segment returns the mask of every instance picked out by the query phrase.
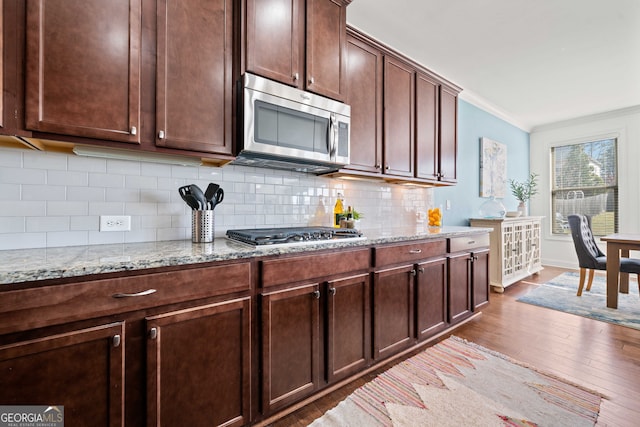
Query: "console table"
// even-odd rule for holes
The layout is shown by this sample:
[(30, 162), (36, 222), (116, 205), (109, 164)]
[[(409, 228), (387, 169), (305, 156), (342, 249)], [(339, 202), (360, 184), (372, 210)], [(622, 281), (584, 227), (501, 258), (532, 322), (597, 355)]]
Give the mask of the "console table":
[(541, 258), (541, 223), (543, 216), (527, 216), (514, 218), (470, 218), (470, 226), (475, 227), (489, 227), (494, 229), (490, 234), (490, 248), (491, 252), (490, 263), (490, 284), (494, 291), (502, 293), (506, 287), (530, 275), (542, 271)]

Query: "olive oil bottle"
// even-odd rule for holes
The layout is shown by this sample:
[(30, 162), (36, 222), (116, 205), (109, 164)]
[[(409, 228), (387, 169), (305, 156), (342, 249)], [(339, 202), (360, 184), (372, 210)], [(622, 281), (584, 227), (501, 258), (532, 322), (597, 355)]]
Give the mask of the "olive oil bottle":
[(333, 214), (333, 227), (336, 228), (340, 228), (340, 220), (343, 215), (344, 217), (344, 208), (343, 197), (342, 193), (338, 193), (338, 196), (334, 207)]

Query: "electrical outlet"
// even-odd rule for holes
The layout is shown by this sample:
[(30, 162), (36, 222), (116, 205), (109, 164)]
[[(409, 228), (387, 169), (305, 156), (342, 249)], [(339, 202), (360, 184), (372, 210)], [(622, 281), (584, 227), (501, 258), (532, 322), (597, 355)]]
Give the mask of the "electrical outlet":
[(131, 216), (114, 216), (106, 215), (104, 216), (100, 216), (100, 231), (131, 231)]

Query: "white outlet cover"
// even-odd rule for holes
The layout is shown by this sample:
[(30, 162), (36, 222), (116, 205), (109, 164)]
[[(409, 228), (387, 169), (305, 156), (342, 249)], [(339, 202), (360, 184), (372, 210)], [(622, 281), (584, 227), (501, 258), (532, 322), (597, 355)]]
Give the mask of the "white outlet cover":
[(100, 232), (131, 231), (131, 216), (124, 215), (124, 216), (104, 215), (100, 217)]

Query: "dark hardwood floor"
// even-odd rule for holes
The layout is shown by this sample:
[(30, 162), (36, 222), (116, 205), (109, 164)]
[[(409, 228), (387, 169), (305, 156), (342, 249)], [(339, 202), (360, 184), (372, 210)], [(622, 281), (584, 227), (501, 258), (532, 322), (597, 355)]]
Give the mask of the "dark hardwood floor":
[[(640, 331), (518, 302), (515, 300), (539, 283), (543, 283), (567, 270), (553, 267), (546, 267), (543, 271), (507, 288), (504, 294), (492, 293), (489, 306), (484, 309), (482, 315), (457, 329), (453, 334), (502, 353), (542, 370), (604, 394), (606, 398), (602, 403), (597, 426), (634, 427), (640, 425)], [(273, 427), (305, 426), (339, 403), (358, 387), (375, 377), (379, 370), (362, 377), (336, 391), (323, 397), (274, 423)]]

